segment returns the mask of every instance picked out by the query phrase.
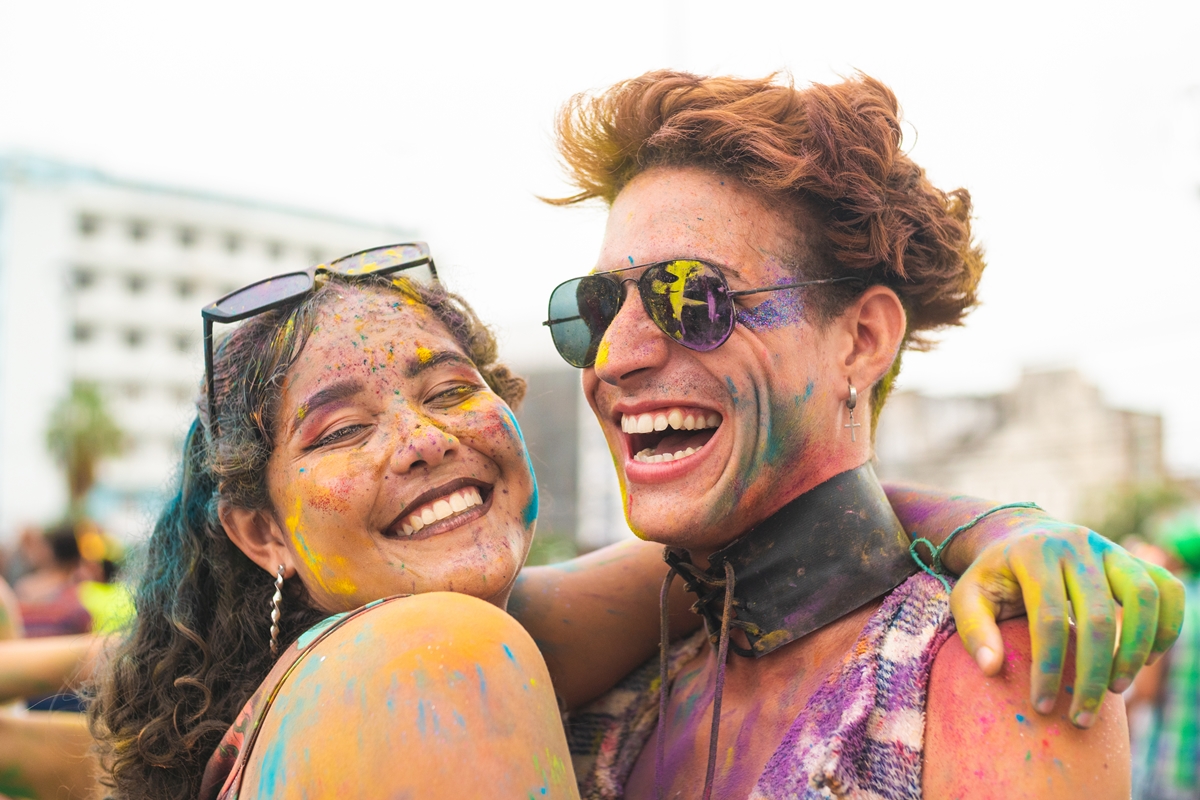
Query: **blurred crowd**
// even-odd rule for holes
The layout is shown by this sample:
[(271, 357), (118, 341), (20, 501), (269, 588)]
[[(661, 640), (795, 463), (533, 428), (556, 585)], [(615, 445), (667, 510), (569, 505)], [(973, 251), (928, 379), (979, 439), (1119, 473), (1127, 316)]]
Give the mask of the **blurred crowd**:
[(1133, 796), (1135, 800), (1200, 800), (1200, 512), (1193, 510), (1163, 520), (1155, 526), (1151, 540), (1135, 539), (1124, 543), (1135, 555), (1169, 569), (1185, 584), (1186, 600), (1183, 629), (1174, 647), (1161, 658), (1141, 671), (1126, 694), (1126, 698), (1133, 749)]
[[(103, 634), (118, 630), (132, 615), (133, 605), (127, 589), (119, 580), (124, 549), (90, 521), (62, 523), (45, 530), (33, 527), (24, 528), (12, 549), (0, 549), (0, 638), (38, 638), (90, 633)], [(74, 692), (67, 691), (26, 699), (29, 710), (80, 711), (80, 699)]]

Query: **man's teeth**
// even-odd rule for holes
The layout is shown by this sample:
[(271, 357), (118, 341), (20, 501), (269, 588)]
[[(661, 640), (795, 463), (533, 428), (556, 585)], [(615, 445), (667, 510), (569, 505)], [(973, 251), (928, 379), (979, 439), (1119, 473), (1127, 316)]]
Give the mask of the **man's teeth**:
[(678, 460), (691, 455), (697, 452), (695, 448), (689, 447), (684, 450), (678, 451), (674, 453), (653, 454), (653, 448), (647, 448), (638, 453), (634, 456), (634, 460), (644, 463), (655, 463)]
[(669, 428), (676, 430), (698, 430), (719, 427), (722, 417), (716, 413), (708, 413), (679, 409), (636, 415), (623, 415), (621, 422), (623, 432), (631, 434), (636, 433), (648, 433), (665, 430)]
[(480, 491), (475, 487), (465, 487), (445, 497), (437, 499), (420, 507), (402, 521), (401, 528), (404, 535), (411, 535), (428, 525), (483, 503)]

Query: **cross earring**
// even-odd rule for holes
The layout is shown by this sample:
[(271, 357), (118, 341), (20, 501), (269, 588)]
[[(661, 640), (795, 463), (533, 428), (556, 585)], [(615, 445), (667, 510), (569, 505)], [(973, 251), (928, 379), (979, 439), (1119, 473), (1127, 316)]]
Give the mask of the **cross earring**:
[(842, 427), (850, 429), (852, 443), (856, 441), (855, 429), (862, 426), (854, 421), (854, 410), (857, 404), (857, 392), (855, 387), (848, 380), (849, 390), (849, 395), (846, 404), (849, 414), (850, 422)]

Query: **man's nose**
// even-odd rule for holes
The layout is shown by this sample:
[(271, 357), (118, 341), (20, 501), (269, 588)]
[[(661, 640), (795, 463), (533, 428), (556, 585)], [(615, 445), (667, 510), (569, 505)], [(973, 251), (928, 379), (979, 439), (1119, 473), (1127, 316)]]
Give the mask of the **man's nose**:
[(422, 466), (432, 468), (440, 465), (447, 456), (460, 447), (459, 440), (454, 435), (443, 430), (426, 417), (414, 414), (402, 414), (398, 420), (401, 425), (410, 425), (407, 430), (399, 433), (404, 443), (399, 446), (392, 456), (390, 467), (393, 472), (403, 474)]
[(625, 300), (617, 314), (605, 333), (598, 348), (594, 369), (599, 379), (612, 385), (617, 385), (645, 370), (661, 367), (669, 355), (670, 341), (648, 316), (634, 281), (628, 280), (622, 283)]

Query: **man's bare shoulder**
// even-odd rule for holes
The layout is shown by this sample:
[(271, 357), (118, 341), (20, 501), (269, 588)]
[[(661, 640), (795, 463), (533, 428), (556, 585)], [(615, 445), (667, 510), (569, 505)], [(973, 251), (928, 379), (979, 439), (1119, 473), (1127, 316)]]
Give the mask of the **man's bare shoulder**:
[[(1087, 797), (1091, 800), (1128, 797), (1130, 790), (1129, 744), (1124, 709), (1120, 696), (1109, 694), (1099, 710), (1096, 723), (1086, 731), (1072, 726), (1067, 715), (1071, 696), (1061, 692), (1053, 712), (1040, 716), (1029, 701), (1031, 653), (1028, 622), (1022, 618), (1000, 624), (1005, 647), (1005, 665), (996, 678), (985, 678), (956, 635), (950, 638), (939, 652), (931, 673), (927, 706), (923, 792), (925, 797), (961, 800), (995, 798)], [(1070, 665), (1063, 677), (1067, 688), (1074, 684), (1074, 670)], [(1065, 661), (1074, 664), (1073, 641)]]

